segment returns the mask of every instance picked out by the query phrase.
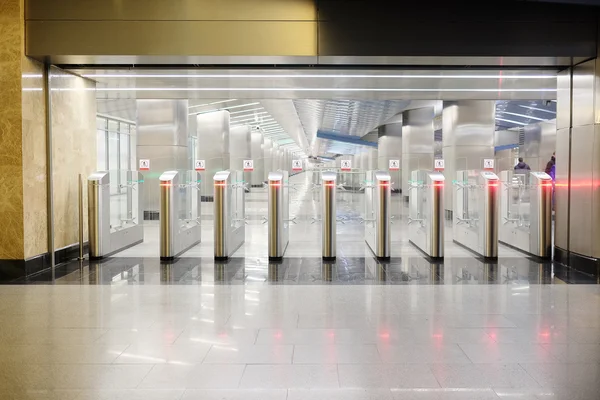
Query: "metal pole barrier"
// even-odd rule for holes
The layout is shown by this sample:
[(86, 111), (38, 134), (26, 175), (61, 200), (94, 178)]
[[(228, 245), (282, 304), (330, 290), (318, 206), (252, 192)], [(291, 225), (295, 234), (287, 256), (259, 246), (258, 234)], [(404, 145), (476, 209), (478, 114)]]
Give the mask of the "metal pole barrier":
[(84, 224), (83, 220), (84, 216), (83, 193), (83, 187), (82, 174), (79, 174), (78, 190), (79, 206), (79, 255), (78, 259), (83, 261), (84, 257), (84, 249), (83, 251), (84, 243)]
[(334, 260), (336, 257), (336, 223), (337, 219), (336, 214), (336, 186), (337, 174), (334, 172), (322, 172), (322, 246), (322, 258), (325, 260)]

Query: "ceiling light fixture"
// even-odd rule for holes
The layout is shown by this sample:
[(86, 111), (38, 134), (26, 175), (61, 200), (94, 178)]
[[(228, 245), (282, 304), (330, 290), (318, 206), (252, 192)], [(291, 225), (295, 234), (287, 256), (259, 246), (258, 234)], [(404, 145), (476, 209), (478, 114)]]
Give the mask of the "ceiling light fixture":
[(505, 111), (498, 112), (502, 114), (507, 114), (516, 116), (529, 119), (541, 121), (546, 121), (546, 119), (535, 117), (523, 114), (521, 114)]
[[(178, 88), (133, 88), (130, 87), (126, 88), (103, 88), (89, 89), (101, 92), (137, 91), (141, 92), (154, 91), (210, 92), (212, 91), (217, 92), (224, 91), (233, 92), (237, 91), (242, 92), (272, 92), (276, 91), (281, 92), (295, 91), (300, 92), (497, 92), (501, 93), (506, 92), (512, 93), (517, 92), (529, 92), (533, 93), (540, 92), (556, 92), (557, 88), (543, 88), (533, 89), (529, 88), (515, 89), (489, 88), (485, 89), (475, 88), (453, 88), (455, 89), (443, 88), (325, 88), (321, 87), (311, 88), (302, 87), (298, 88), (283, 88), (275, 87), (253, 88), (235, 88), (231, 87), (225, 88), (192, 88), (188, 87)], [(220, 108), (223, 109), (230, 109), (259, 104), (258, 102), (244, 105)], [(217, 111), (221, 109), (206, 111), (201, 112)]]
[(237, 101), (237, 99), (228, 99), (230, 100), (225, 100), (208, 103), (204, 104), (189, 106), (188, 109), (197, 107), (201, 107), (209, 105), (219, 104), (224, 103), (235, 101)]
[(229, 113), (232, 115), (236, 114), (249, 112), (254, 111), (262, 110), (265, 108), (263, 107), (260, 107), (251, 109), (248, 110), (236, 111)]
[(533, 110), (540, 111), (553, 114), (557, 114), (556, 113), (555, 111), (539, 108), (528, 106), (523, 105), (519, 105), (520, 107)]
[(511, 120), (506, 119), (497, 117), (494, 119), (501, 121), (515, 124), (520, 125), (528, 125), (528, 123), (527, 122), (523, 122)]
[[(226, 110), (237, 108), (245, 107), (247, 106), (259, 104), (258, 102), (253, 102), (255, 103), (251, 103), (221, 108), (208, 110), (204, 110), (197, 112), (190, 113), (189, 115), (194, 115), (208, 113), (217, 111)], [(175, 90), (180, 90), (178, 89), (172, 89)], [(191, 88), (186, 88), (189, 89), (193, 89)]]
[(295, 78), (337, 78), (366, 79), (376, 78), (391, 79), (549, 79), (556, 78), (556, 75), (518, 75), (492, 74), (488, 75), (484, 74), (472, 75), (435, 75), (417, 74), (413, 75), (365, 74), (84, 74), (83, 77), (90, 78), (184, 78), (207, 79), (249, 79), (247, 78), (260, 79)]
[(251, 113), (239, 115), (229, 117), (233, 120), (234, 119), (241, 118), (245, 118), (249, 116), (257, 116), (261, 115), (268, 114), (268, 112), (260, 112), (256, 113)]

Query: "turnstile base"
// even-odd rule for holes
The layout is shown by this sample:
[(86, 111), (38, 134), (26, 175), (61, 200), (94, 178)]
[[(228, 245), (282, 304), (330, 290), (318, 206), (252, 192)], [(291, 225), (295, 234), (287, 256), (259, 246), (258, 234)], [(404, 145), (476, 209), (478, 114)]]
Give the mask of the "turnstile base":
[(453, 240), (453, 242), (467, 250), (474, 254), (483, 258), (487, 260), (497, 260), (498, 258), (497, 256), (493, 257), (486, 256), (480, 253), (461, 243), (455, 240)]
[(100, 260), (107, 257), (111, 256), (119, 252), (123, 251), (139, 244), (143, 243), (143, 239), (140, 240), (132, 243), (131, 243), (114, 251), (113, 251), (102, 256), (93, 256), (89, 255), (90, 260)]
[(277, 257), (273, 257), (269, 256), (269, 261), (276, 262), (281, 261), (283, 260), (283, 256)]
[(499, 243), (510, 248), (518, 251), (528, 256), (537, 258), (541, 260), (547, 260), (551, 259), (551, 252), (549, 252), (550, 254), (546, 257), (540, 256), (536, 254), (528, 252), (527, 251), (515, 246), (505, 242), (499, 240)]
[(216, 261), (225, 261), (229, 260), (229, 256), (225, 256), (221, 257), (219, 256), (215, 256), (214, 259)]
[(444, 259), (444, 256), (432, 256), (430, 255), (414, 242), (411, 240), (409, 240), (410, 245), (411, 244), (429, 260), (434, 261), (440, 261)]
[(325, 261), (334, 261), (336, 260), (336, 256), (330, 257), (323, 256), (322, 259)]

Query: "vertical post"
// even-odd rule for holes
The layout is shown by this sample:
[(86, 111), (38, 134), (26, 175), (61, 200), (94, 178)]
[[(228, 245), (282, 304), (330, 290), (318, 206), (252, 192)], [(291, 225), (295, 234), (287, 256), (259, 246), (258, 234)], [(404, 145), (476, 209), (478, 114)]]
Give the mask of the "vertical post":
[(55, 264), (54, 241), (54, 227), (53, 204), (53, 151), (51, 109), (50, 73), (51, 65), (45, 62), (44, 67), (43, 79), (45, 114), (46, 158), (46, 177), (47, 213), (47, 245), (50, 258), (50, 265), (52, 282), (55, 280)]
[(433, 178), (431, 181), (431, 188), (430, 192), (431, 198), (430, 205), (431, 209), (430, 212), (431, 218), (430, 229), (431, 245), (429, 251), (431, 257), (436, 258), (440, 258), (444, 257), (444, 215), (445, 211), (444, 204), (444, 177), (441, 173), (437, 172), (429, 175)]
[(274, 172), (269, 174), (268, 179), (268, 252), (269, 260), (281, 260), (285, 249), (283, 241), (284, 218), (283, 213), (283, 197), (284, 173)]
[(390, 229), (391, 215), (390, 210), (391, 196), (390, 185), (391, 178), (389, 174), (378, 171), (374, 174), (377, 180), (375, 191), (375, 206), (377, 209), (375, 214), (376, 232), (376, 257), (384, 259), (389, 259), (391, 254), (391, 240)]
[(498, 258), (498, 201), (499, 181), (494, 174), (494, 178), (486, 180), (484, 187), (484, 231), (484, 239), (483, 256), (490, 258)]
[(337, 221), (336, 216), (336, 180), (337, 176), (335, 172), (326, 171), (322, 173), (322, 256), (324, 260), (332, 260), (336, 258), (336, 225)]
[(79, 256), (78, 258), (80, 261), (84, 259), (84, 252), (83, 248), (84, 244), (84, 224), (83, 217), (84, 219), (83, 190), (83, 180), (82, 174), (79, 174), (78, 179), (78, 188), (79, 210)]

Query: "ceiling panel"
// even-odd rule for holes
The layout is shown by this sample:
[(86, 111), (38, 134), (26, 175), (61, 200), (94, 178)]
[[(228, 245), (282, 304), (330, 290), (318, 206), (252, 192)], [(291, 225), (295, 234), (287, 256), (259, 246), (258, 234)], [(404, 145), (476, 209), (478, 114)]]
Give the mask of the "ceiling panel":
[(527, 101), (496, 101), (496, 130), (503, 130), (520, 127), (530, 124), (551, 120), (556, 118), (556, 102), (549, 100), (531, 100)]

